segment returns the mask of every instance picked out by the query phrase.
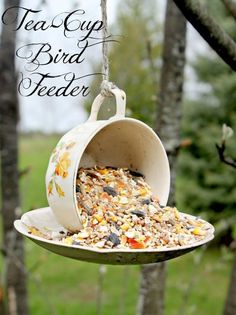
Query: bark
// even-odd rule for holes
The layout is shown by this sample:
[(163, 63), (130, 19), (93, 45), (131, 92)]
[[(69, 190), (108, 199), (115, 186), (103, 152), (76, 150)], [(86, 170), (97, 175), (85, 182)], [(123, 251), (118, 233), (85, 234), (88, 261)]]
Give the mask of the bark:
[(175, 188), (176, 166), (176, 162), (178, 151), (181, 147), (180, 134), (180, 127), (182, 110), (181, 106), (183, 93), (184, 71), (185, 62), (186, 34), (186, 20), (179, 11), (174, 3), (170, 0), (168, 0), (167, 4), (165, 28), (163, 55), (163, 62), (160, 85), (160, 92), (157, 110), (157, 114), (155, 130), (158, 134), (163, 142), (168, 155), (171, 171), (171, 186), (169, 200), (169, 204), (175, 205)]
[(226, 33), (208, 12), (206, 8), (201, 4), (199, 0), (173, 0), (178, 7), (186, 18), (213, 49), (223, 60), (227, 64), (235, 71), (236, 69), (236, 44), (232, 38)]
[[(161, 73), (160, 92), (157, 109), (156, 130), (164, 144), (168, 154), (171, 171), (171, 188), (168, 204), (175, 205), (175, 188), (176, 166), (177, 153), (180, 146), (180, 130), (181, 108), (184, 75), (186, 36), (186, 20), (173, 2), (172, 0), (168, 0), (167, 5), (165, 21), (163, 57), (163, 64)], [(165, 282), (166, 267), (164, 262), (159, 264), (146, 265), (142, 267), (141, 280), (138, 308), (138, 315), (164, 315), (164, 304)]]
[(166, 263), (157, 263), (159, 264), (143, 265), (141, 269), (141, 282), (139, 295), (138, 308), (138, 315), (160, 315), (164, 314), (164, 299), (165, 287), (166, 267)]
[[(18, 180), (18, 137), (17, 133), (18, 111), (18, 104), (16, 86), (17, 82), (16, 78), (15, 63), (15, 52), (16, 32), (12, 31), (10, 26), (4, 26), (2, 23), (2, 28), (0, 52), (0, 137), (1, 159), (1, 184), (2, 206), (1, 210), (3, 225), (4, 263), (4, 282), (4, 298), (6, 314), (11, 315), (28, 315), (26, 284), (26, 279), (24, 269), (24, 258), (23, 239), (16, 231), (13, 226), (14, 220), (18, 217), (20, 204)], [(5, 0), (4, 5), (5, 9), (11, 6), (19, 6), (19, 0)], [(11, 21), (16, 21), (16, 11), (11, 17)]]
[(228, 292), (225, 304), (223, 315), (236, 315), (236, 253), (235, 255), (232, 272), (231, 276), (230, 283), (228, 290)]
[(230, 14), (231, 14), (234, 19), (236, 20), (236, 3), (231, 0), (221, 0)]

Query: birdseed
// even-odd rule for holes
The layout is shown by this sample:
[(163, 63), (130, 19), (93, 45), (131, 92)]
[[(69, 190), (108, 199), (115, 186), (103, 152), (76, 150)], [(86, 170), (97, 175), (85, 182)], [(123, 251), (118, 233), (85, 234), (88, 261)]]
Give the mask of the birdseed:
[[(208, 234), (209, 226), (207, 223), (199, 218), (190, 218), (178, 212), (177, 207), (161, 206), (158, 197), (153, 195), (151, 188), (145, 180), (144, 176), (138, 172), (132, 171), (127, 168), (101, 167), (96, 166), (91, 168), (80, 168), (77, 175), (75, 191), (77, 200), (78, 210), (80, 214), (83, 225), (83, 229), (73, 234), (69, 232), (67, 234), (59, 233), (52, 238), (54, 239), (68, 245), (75, 245), (105, 249), (141, 249), (152, 248), (152, 249), (177, 247), (192, 244), (205, 238)], [(42, 233), (34, 227), (30, 227), (29, 232), (42, 237)], [(47, 236), (48, 239), (53, 237)]]

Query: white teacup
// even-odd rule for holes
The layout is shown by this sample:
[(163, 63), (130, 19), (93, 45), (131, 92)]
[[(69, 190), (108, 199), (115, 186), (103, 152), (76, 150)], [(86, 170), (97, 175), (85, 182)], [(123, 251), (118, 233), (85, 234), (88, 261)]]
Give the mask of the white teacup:
[(169, 193), (170, 183), (170, 175), (168, 159), (164, 148), (159, 138), (151, 128), (139, 120), (125, 117), (126, 99), (125, 92), (115, 87), (112, 92), (116, 100), (116, 114), (108, 120), (97, 120), (98, 112), (105, 98), (102, 94), (98, 95), (93, 102), (89, 119), (84, 123), (72, 129), (62, 137), (51, 155), (46, 175), (46, 180), (47, 196), (49, 204), (60, 224), (69, 230), (73, 232), (80, 230), (82, 226), (76, 198), (76, 180), (78, 169), (82, 167), (104, 166), (125, 167), (143, 174), (147, 182), (151, 187), (153, 192), (159, 199), (161, 205), (166, 205)]

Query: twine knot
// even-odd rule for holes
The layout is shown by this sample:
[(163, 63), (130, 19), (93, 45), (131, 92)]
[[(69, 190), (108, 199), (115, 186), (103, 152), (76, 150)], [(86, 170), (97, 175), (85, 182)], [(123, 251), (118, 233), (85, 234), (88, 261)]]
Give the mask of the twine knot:
[(110, 97), (114, 96), (112, 92), (112, 89), (114, 89), (118, 87), (112, 82), (105, 80), (103, 80), (101, 84), (101, 94), (106, 97)]

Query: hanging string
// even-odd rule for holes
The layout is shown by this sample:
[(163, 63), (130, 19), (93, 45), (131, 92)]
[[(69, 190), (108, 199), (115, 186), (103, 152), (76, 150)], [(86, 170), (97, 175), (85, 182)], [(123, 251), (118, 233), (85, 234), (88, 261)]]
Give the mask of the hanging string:
[(107, 12), (107, 0), (101, 0), (102, 19), (103, 23), (103, 42), (102, 47), (103, 61), (102, 65), (103, 81), (109, 81), (109, 69), (108, 50), (108, 44), (107, 40), (108, 36), (108, 31)]
[(113, 83), (109, 81), (109, 68), (108, 49), (108, 40), (107, 40), (109, 36), (108, 33), (107, 11), (107, 0), (101, 0), (101, 9), (102, 13), (103, 29), (103, 35), (102, 54), (103, 58), (102, 62), (102, 66), (103, 80), (101, 86), (101, 94), (102, 94), (107, 97), (112, 96), (111, 90), (117, 87)]

